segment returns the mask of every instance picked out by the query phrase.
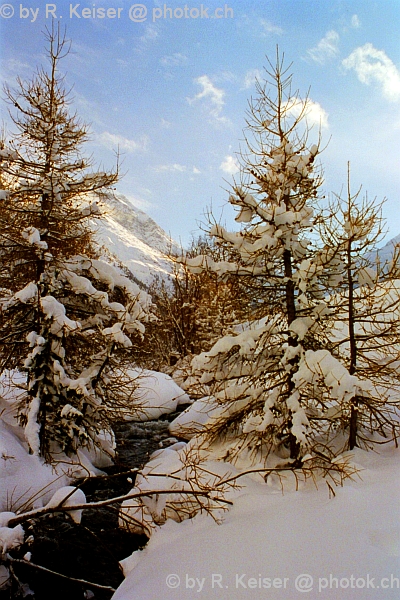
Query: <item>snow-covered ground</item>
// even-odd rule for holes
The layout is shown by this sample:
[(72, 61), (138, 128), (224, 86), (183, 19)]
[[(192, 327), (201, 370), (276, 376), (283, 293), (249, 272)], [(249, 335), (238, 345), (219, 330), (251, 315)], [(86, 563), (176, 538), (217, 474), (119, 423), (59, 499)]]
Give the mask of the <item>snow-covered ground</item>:
[[(240, 480), (242, 487), (229, 495), (234, 505), (227, 511), (214, 513), (223, 520), (219, 525), (209, 515), (199, 514), (193, 519), (178, 523), (169, 518), (163, 526), (156, 528), (146, 548), (127, 558), (123, 563), (126, 578), (114, 595), (113, 600), (140, 600), (196, 598), (211, 600), (254, 598), (296, 599), (306, 594), (308, 598), (389, 600), (400, 597), (400, 490), (398, 460), (399, 450), (383, 445), (378, 453), (355, 450), (353, 460), (360, 470), (354, 481), (347, 480), (342, 487), (335, 488), (336, 496), (332, 496), (323, 480), (318, 482), (318, 489), (309, 481), (296, 492), (289, 484), (284, 492), (277, 487), (246, 476)], [(3, 378), (2, 392), (1, 445), (1, 510), (16, 509), (8, 502), (28, 489), (30, 495), (50, 482), (45, 495), (34, 502), (35, 507), (44, 504), (56, 488), (66, 485), (66, 477), (59, 478), (36, 457), (29, 455), (23, 437), (7, 407), (10, 403), (9, 392)], [(176, 407), (179, 389), (168, 377), (145, 372), (144, 380), (147, 406), (158, 414), (160, 410), (168, 412)], [(164, 455), (167, 463), (184, 450), (186, 444), (180, 443), (157, 453), (156, 461), (162, 464)], [(149, 378), (156, 383), (155, 392), (149, 392)], [(13, 532), (4, 526), (1, 532), (9, 534)]]
[(146, 548), (133, 554), (123, 565), (127, 576), (112, 600), (139, 600), (201, 598), (209, 600), (255, 599), (268, 598), (290, 600), (303, 597), (331, 600), (345, 599), (354, 600), (386, 600), (398, 598), (400, 594), (400, 492), (398, 461), (399, 450), (383, 447), (379, 454), (355, 450), (354, 461), (360, 468), (360, 476), (335, 489), (336, 496), (330, 497), (325, 482), (319, 482), (317, 490), (311, 482), (299, 491), (281, 491), (247, 479), (246, 484), (238, 493), (231, 510), (225, 514), (220, 525), (204, 514), (180, 523), (170, 520), (156, 530)]

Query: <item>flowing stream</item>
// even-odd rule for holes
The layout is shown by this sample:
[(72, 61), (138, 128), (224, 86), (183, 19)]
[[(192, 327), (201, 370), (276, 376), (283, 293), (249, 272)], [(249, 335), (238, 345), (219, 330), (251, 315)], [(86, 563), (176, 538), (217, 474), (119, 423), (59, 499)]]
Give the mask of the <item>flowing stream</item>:
[[(63, 513), (57, 513), (43, 517), (25, 525), (26, 537), (33, 535), (34, 543), (22, 549), (22, 555), (29, 550), (32, 554), (31, 562), (68, 576), (115, 588), (122, 582), (123, 576), (118, 562), (146, 544), (147, 538), (143, 535), (132, 534), (118, 527), (118, 504), (97, 509), (89, 509), (83, 512), (82, 523), (78, 525), (74, 523)], [(142, 423), (134, 422), (118, 422), (113, 425), (117, 446), (115, 465), (105, 470), (108, 476), (92, 478), (81, 486), (89, 502), (127, 494), (133, 486), (135, 475), (128, 472), (132, 469), (141, 468), (148, 460), (150, 455), (157, 449), (168, 446), (176, 441), (168, 432), (168, 420), (159, 420)], [(0, 600), (9, 600), (19, 598), (28, 598), (32, 600), (49, 600), (53, 598), (60, 600), (110, 600), (112, 591), (98, 589), (87, 584), (78, 583), (36, 570), (32, 567), (16, 565), (15, 572), (23, 586), (18, 589), (16, 582), (12, 587), (0, 593)], [(170, 421), (176, 415), (169, 415)]]

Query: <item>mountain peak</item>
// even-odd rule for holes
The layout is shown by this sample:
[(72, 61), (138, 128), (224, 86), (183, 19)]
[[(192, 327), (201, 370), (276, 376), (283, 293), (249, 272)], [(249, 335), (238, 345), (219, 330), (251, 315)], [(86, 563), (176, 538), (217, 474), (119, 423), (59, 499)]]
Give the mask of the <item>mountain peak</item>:
[(152, 218), (143, 211), (135, 206), (122, 194), (117, 193), (103, 198), (103, 211), (101, 219), (94, 223), (95, 233), (99, 245), (103, 246), (115, 257), (127, 267), (134, 277), (146, 285), (150, 284), (155, 274), (165, 279), (171, 270), (171, 262), (166, 255), (171, 252), (179, 253), (179, 246)]

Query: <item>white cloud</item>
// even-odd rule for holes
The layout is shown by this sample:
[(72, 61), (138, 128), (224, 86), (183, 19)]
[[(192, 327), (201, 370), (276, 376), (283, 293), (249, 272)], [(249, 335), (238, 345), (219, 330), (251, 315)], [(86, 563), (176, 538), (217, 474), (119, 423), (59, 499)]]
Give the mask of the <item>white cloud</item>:
[(243, 82), (244, 88), (242, 89), (248, 89), (254, 85), (256, 79), (260, 80), (262, 78), (262, 74), (260, 70), (256, 69), (252, 69), (252, 70), (247, 71), (246, 75), (245, 73), (244, 84)]
[(230, 175), (234, 175), (239, 172), (240, 168), (238, 163), (235, 158), (231, 155), (225, 156), (224, 160), (221, 164), (219, 168), (224, 172)]
[(169, 129), (171, 127), (172, 123), (167, 120), (163, 118), (161, 120), (161, 126), (166, 129)]
[(156, 172), (185, 172), (187, 169), (187, 167), (183, 165), (176, 163), (172, 164), (166, 164), (155, 167)]
[(218, 76), (214, 77), (214, 81), (223, 82), (227, 81), (228, 82), (233, 83), (237, 81), (237, 76), (231, 71), (222, 71)]
[(110, 149), (114, 150), (118, 148), (122, 151), (130, 153), (146, 150), (149, 140), (146, 135), (141, 136), (138, 140), (129, 139), (119, 135), (111, 133), (107, 131), (98, 136), (98, 140), (100, 144)]
[(146, 43), (157, 38), (159, 34), (158, 32), (158, 28), (154, 25), (148, 25), (145, 29), (145, 30), (144, 34), (139, 38), (142, 43)]
[[(317, 126), (323, 128), (329, 128), (328, 119), (328, 114), (318, 102), (315, 102), (308, 98), (305, 116), (308, 127)], [(296, 118), (299, 117), (304, 107), (304, 101), (299, 101), (290, 105), (286, 104), (285, 108), (287, 108), (287, 114), (292, 116)]]
[(163, 66), (172, 67), (181, 66), (187, 63), (188, 59), (187, 56), (184, 55), (180, 53), (173, 53), (175, 54), (164, 56), (160, 61), (160, 62)]
[(347, 58), (342, 61), (343, 66), (347, 69), (353, 69), (356, 73), (359, 81), (367, 85), (374, 83), (381, 87), (382, 94), (388, 100), (392, 102), (400, 100), (400, 72), (392, 61), (384, 51), (376, 49), (370, 42), (363, 46), (356, 48)]
[(194, 174), (200, 174), (201, 172), (198, 168), (194, 166), (192, 172)]
[[(0, 89), (4, 84), (9, 85), (13, 83), (16, 77), (20, 77), (23, 79), (30, 79), (31, 75), (35, 70), (35, 66), (22, 61), (15, 57), (7, 59), (2, 59), (0, 62)], [(7, 120), (8, 117), (4, 115), (3, 119)]]
[(357, 15), (358, 14), (354, 14), (351, 19), (351, 26), (356, 29), (359, 28), (360, 28), (361, 24), (359, 19)]
[(261, 19), (260, 22), (261, 25), (264, 33), (268, 35), (270, 34), (274, 34), (279, 35), (283, 34), (283, 30), (281, 27), (274, 25), (270, 22), (264, 19)]
[(199, 100), (205, 99), (208, 103), (209, 114), (217, 121), (223, 123), (230, 122), (227, 118), (221, 115), (225, 103), (224, 98), (225, 94), (224, 90), (215, 86), (206, 74), (195, 79), (195, 83), (202, 86), (202, 90), (192, 98), (186, 98), (190, 105)]
[(320, 40), (316, 47), (310, 49), (306, 52), (311, 59), (320, 64), (324, 64), (328, 60), (336, 57), (339, 52), (338, 47), (339, 39), (339, 35), (335, 30), (331, 30), (326, 33), (325, 37)]
[(13, 57), (6, 60), (2, 61), (2, 68), (9, 73), (13, 75), (15, 74), (18, 75), (27, 71), (32, 71), (32, 67), (28, 64), (19, 60), (18, 58)]

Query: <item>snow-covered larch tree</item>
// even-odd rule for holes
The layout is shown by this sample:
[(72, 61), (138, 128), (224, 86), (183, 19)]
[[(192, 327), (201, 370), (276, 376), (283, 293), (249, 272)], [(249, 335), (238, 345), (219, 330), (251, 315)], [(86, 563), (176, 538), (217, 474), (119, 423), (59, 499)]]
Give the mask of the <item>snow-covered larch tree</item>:
[(395, 246), (389, 260), (381, 260), (377, 247), (384, 234), (382, 211), (383, 202), (372, 201), (366, 196), (360, 201), (361, 188), (352, 195), (350, 184), (350, 165), (348, 165), (347, 195), (345, 199), (338, 194), (331, 200), (320, 224), (320, 235), (327, 248), (335, 248), (341, 264), (343, 276), (341, 285), (330, 292), (329, 301), (332, 318), (328, 333), (330, 350), (341, 362), (352, 376), (356, 376), (363, 384), (355, 388), (354, 396), (336, 412), (332, 424), (336, 422), (336, 429), (346, 432), (349, 450), (358, 446), (369, 448), (374, 442), (381, 443), (395, 439), (399, 434), (400, 383), (398, 369), (400, 362), (400, 296), (399, 265), (400, 249)]
[(108, 385), (113, 353), (122, 356), (142, 337), (151, 306), (151, 298), (113, 267), (94, 254), (90, 222), (101, 214), (101, 194), (107, 192), (118, 180), (118, 168), (113, 172), (94, 171), (80, 150), (87, 137), (87, 128), (70, 110), (70, 100), (59, 71), (59, 61), (69, 53), (69, 44), (58, 28), (47, 33), (49, 69), (41, 68), (30, 81), (17, 80), (17, 89), (6, 88), (6, 96), (11, 106), (10, 114), (16, 129), (15, 134), (3, 140), (1, 148), (0, 233), (1, 318), (0, 341), (1, 369), (19, 369), (27, 372), (27, 399), (20, 407), (20, 416), (31, 451), (50, 460), (56, 451), (74, 453), (80, 446), (100, 443), (98, 435), (107, 422)]
[[(277, 51), (276, 64), (271, 63), (264, 82), (257, 82), (257, 96), (249, 102), (245, 140), (246, 149), (240, 153), (240, 184), (234, 183), (229, 203), (239, 211), (235, 221), (242, 224), (240, 231), (228, 231), (217, 223), (211, 227), (209, 235), (239, 258), (234, 261), (215, 261), (206, 256), (199, 256), (185, 262), (192, 271), (210, 269), (223, 278), (240, 278), (252, 293), (258, 318), (237, 327), (234, 334), (221, 338), (210, 350), (195, 357), (192, 367), (202, 385), (208, 386), (210, 402), (220, 406), (205, 428), (205, 437), (210, 441), (225, 435), (227, 441), (226, 458), (249, 455), (257, 462), (276, 464), (276, 457), (294, 467), (304, 466), (304, 460), (329, 467), (336, 454), (333, 448), (326, 447), (323, 437), (325, 412), (353, 390), (354, 383), (350, 376), (342, 379), (344, 367), (324, 347), (324, 321), (329, 311), (326, 301), (326, 286), (333, 286), (340, 281), (340, 259), (332, 248), (317, 248), (315, 230), (320, 215), (315, 209), (322, 181), (321, 170), (315, 162), (320, 152), (320, 133), (311, 141), (312, 132), (308, 124), (308, 115), (312, 105), (308, 95), (302, 97), (292, 90), (292, 78)], [(321, 361), (326, 352), (329, 358), (322, 365), (333, 381), (329, 403), (323, 402), (314, 390), (321, 378)], [(306, 366), (308, 380), (304, 381)]]

